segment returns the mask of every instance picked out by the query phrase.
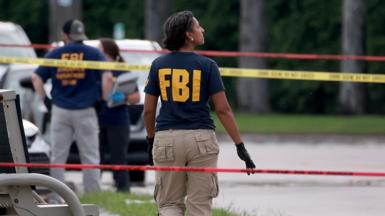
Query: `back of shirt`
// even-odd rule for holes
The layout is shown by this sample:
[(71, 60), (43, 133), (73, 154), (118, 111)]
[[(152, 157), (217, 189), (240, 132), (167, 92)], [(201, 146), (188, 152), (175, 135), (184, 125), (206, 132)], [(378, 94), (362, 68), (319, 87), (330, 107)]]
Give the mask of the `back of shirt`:
[[(38, 75), (45, 81), (50, 78), (52, 79), (52, 87), (51, 94), (53, 103), (60, 107), (70, 109), (81, 109), (91, 107), (101, 98), (101, 71), (99, 70), (77, 68), (47, 67), (41, 66), (34, 72)], [(106, 61), (105, 57), (98, 49), (91, 47), (79, 42), (75, 42), (56, 49), (46, 55), (45, 58), (53, 59), (70, 60)]]
[(214, 61), (208, 58), (196, 54), (192, 52), (172, 52), (156, 59), (152, 64), (145, 91), (147, 93), (156, 96), (160, 96), (162, 105), (157, 119), (156, 130), (158, 131), (170, 129), (214, 129), (215, 127), (210, 115), (210, 108), (208, 104), (209, 97), (216, 93), (224, 90), (224, 86), (220, 75), (218, 67)]

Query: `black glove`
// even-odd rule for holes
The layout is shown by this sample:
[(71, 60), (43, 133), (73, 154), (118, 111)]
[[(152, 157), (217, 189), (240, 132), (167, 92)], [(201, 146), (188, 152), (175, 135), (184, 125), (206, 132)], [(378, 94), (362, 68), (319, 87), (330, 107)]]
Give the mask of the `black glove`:
[[(244, 161), (245, 161), (246, 167), (248, 169), (254, 169), (256, 167), (245, 147), (243, 142), (239, 144), (236, 144), (237, 153), (240, 159)], [(250, 175), (250, 173), (255, 173), (251, 171), (252, 172), (247, 172), (248, 175)]]
[(45, 106), (49, 113), (51, 111), (52, 105), (52, 101), (49, 97), (45, 96), (43, 102)]
[(154, 165), (153, 160), (152, 150), (153, 148), (154, 138), (146, 137), (148, 145), (148, 149), (147, 149), (149, 164), (153, 166)]

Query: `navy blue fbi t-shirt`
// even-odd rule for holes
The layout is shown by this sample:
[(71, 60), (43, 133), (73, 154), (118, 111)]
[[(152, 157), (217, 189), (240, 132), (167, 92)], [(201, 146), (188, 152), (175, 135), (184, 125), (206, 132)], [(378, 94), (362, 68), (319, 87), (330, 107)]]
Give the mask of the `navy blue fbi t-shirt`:
[[(130, 123), (129, 115), (128, 110), (128, 106), (124, 104), (125, 105), (121, 105), (114, 107), (110, 108), (108, 107), (106, 102), (101, 103), (101, 109), (99, 113), (99, 121), (101, 125), (129, 125)], [(117, 77), (126, 72), (120, 71), (112, 71), (113, 76), (115, 81)]]
[(145, 88), (146, 93), (156, 96), (160, 96), (161, 100), (161, 106), (159, 114), (156, 121), (156, 131), (171, 129), (214, 129), (215, 127), (210, 115), (210, 108), (208, 102), (210, 96), (220, 91), (224, 91), (224, 87), (217, 64), (212, 60), (206, 57), (201, 56), (191, 52), (173, 52), (157, 58), (152, 64), (148, 78), (148, 82)]
[[(52, 80), (52, 88), (51, 93), (53, 104), (66, 109), (81, 109), (91, 107), (101, 98), (101, 75), (102, 71), (98, 70), (77, 68), (49, 67), (39, 66), (35, 72), (38, 75), (46, 82), (50, 77)], [(54, 50), (46, 55), (45, 58), (51, 59), (72, 60), (106, 61), (106, 59), (102, 53), (97, 49), (79, 42), (74, 42)]]

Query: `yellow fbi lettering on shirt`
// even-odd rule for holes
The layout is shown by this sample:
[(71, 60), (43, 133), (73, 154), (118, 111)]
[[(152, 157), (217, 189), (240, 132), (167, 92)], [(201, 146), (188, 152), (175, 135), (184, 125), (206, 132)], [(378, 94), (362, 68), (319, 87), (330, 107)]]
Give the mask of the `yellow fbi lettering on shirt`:
[[(63, 86), (73, 85), (76, 85), (78, 80), (86, 78), (85, 77), (85, 70), (81, 68), (73, 68), (59, 67), (57, 70), (56, 77), (59, 81), (60, 79)], [(82, 53), (65, 53), (61, 54), (61, 59), (64, 60), (70, 60), (79, 61), (83, 60), (84, 56), (84, 53), (80, 52)]]
[(179, 102), (185, 102), (190, 99), (194, 102), (200, 102), (201, 78), (201, 70), (193, 70), (192, 77), (192, 90), (188, 85), (190, 81), (190, 76), (188, 71), (184, 69), (178, 69), (164, 68), (158, 70), (159, 81), (162, 100), (167, 101), (169, 100), (167, 93), (167, 89), (171, 87), (171, 93), (172, 93), (171, 97), (172, 101)]

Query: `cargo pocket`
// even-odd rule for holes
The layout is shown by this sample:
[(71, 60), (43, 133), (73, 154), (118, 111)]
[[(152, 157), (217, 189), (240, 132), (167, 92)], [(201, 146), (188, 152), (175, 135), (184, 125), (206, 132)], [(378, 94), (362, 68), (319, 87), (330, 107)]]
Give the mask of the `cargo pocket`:
[(158, 163), (167, 162), (171, 162), (175, 160), (174, 149), (174, 144), (172, 139), (158, 139), (160, 140), (156, 140), (154, 144), (154, 151), (153, 149), (154, 157), (154, 161)]
[(199, 151), (201, 155), (218, 154), (219, 152), (219, 147), (216, 139), (214, 134), (204, 133), (200, 133), (195, 135), (195, 140), (197, 144)]
[(218, 179), (217, 174), (213, 173), (212, 172), (211, 183), (211, 191), (210, 196), (213, 198), (217, 197), (219, 193)]

